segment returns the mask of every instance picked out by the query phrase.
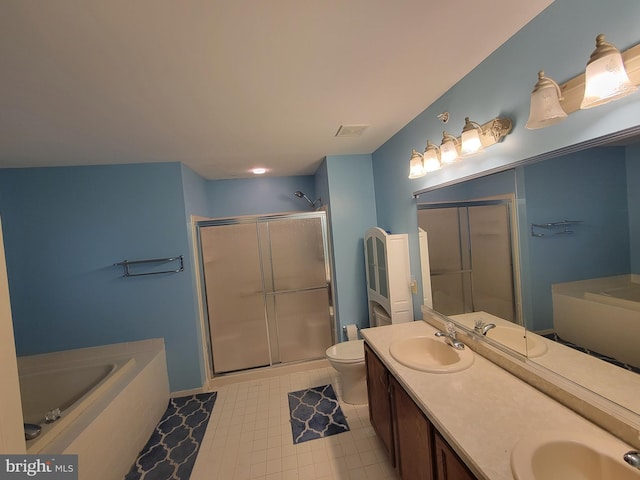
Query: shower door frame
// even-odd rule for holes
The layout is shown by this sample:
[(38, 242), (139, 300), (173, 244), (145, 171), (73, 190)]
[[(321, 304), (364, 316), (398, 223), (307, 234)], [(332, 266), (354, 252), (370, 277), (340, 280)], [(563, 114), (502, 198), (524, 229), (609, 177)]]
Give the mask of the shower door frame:
[(480, 206), (505, 205), (507, 212), (507, 228), (509, 235), (511, 266), (511, 281), (512, 285), (514, 317), (513, 323), (520, 325), (524, 325), (523, 318), (520, 272), (519, 253), (519, 244), (518, 231), (516, 227), (518, 223), (517, 216), (517, 210), (513, 207), (516, 203), (515, 195), (509, 194), (490, 197), (457, 201), (451, 201), (420, 203), (417, 204), (417, 211), (444, 208), (464, 208)]
[[(194, 235), (195, 239), (194, 246), (198, 264), (199, 297), (202, 332), (205, 348), (205, 361), (208, 380), (218, 377), (238, 372), (215, 373), (215, 369), (210, 327), (210, 321), (207, 300), (201, 237), (201, 228), (228, 225), (266, 223), (272, 221), (311, 218), (319, 218), (322, 233), (325, 270), (327, 281), (328, 304), (330, 309), (329, 318), (329, 326), (332, 345), (336, 340), (336, 322), (334, 301), (335, 297), (333, 270), (333, 263), (329, 241), (327, 213), (324, 209), (311, 212), (296, 212), (213, 218), (194, 220)], [(276, 365), (285, 365), (289, 363), (273, 363), (269, 338), (269, 352), (270, 361), (268, 366), (254, 368), (270, 368)], [(265, 321), (268, 325), (268, 316), (266, 297), (273, 294), (263, 293), (265, 310), (264, 311)], [(260, 268), (264, 268), (262, 257)], [(300, 363), (295, 361), (290, 364)], [(239, 372), (252, 370), (246, 369)]]

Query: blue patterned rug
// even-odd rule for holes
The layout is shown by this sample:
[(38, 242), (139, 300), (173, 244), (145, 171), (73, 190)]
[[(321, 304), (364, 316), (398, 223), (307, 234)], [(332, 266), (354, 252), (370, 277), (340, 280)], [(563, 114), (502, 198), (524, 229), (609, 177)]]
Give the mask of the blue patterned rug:
[(349, 427), (335, 394), (331, 384), (288, 393), (288, 400), (290, 412), (290, 420), (294, 445), (307, 441), (349, 431)]
[(140, 452), (137, 459), (126, 476), (124, 480), (188, 480), (191, 474), (199, 448), (217, 396), (216, 392), (170, 399), (167, 409), (144, 448)]

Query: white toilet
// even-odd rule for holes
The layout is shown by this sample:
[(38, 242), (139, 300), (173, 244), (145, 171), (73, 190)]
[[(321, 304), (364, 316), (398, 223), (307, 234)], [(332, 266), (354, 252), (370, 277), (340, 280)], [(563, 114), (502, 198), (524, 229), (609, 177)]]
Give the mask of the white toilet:
[[(342, 384), (342, 401), (349, 404), (364, 404), (368, 402), (366, 378), (366, 370), (364, 358), (364, 340), (357, 340), (357, 330), (354, 325), (347, 328), (345, 327), (347, 333), (348, 341), (339, 343), (330, 347), (326, 351), (326, 356), (333, 367), (340, 373)], [(382, 307), (376, 306), (374, 310), (373, 320), (374, 326), (379, 326), (386, 325), (391, 323), (391, 319)]]
[(364, 358), (364, 340), (351, 340), (339, 343), (330, 347), (326, 351), (326, 356), (333, 367), (340, 373), (342, 382), (342, 401), (351, 404), (363, 404), (368, 402), (366, 378), (366, 372)]

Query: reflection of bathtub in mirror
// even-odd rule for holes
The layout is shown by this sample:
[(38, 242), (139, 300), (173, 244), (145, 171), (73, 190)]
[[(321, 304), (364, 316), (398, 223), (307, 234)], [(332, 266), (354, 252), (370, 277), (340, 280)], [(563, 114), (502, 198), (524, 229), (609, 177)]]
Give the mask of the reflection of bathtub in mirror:
[[(522, 343), (508, 345), (509, 349), (522, 355), (528, 350), (525, 341), (533, 344), (529, 346), (529, 358), (533, 352), (535, 364), (550, 370), (578, 385), (585, 387), (598, 395), (607, 398), (632, 413), (640, 412), (640, 398), (637, 394), (640, 388), (640, 375), (610, 363), (603, 361), (596, 357), (566, 346), (561, 343), (543, 337), (505, 320), (485, 312), (474, 312), (465, 314), (453, 315), (448, 317), (458, 325), (472, 331), (476, 320), (481, 320), (487, 323), (493, 323), (500, 327), (520, 330), (523, 336)], [(497, 329), (490, 329), (487, 337), (491, 340), (491, 331)], [(426, 318), (426, 313), (423, 306), (423, 314)]]
[(553, 321), (555, 333), (562, 339), (636, 367), (640, 367), (640, 348), (637, 342), (640, 337), (640, 275), (620, 275), (614, 276), (555, 284), (552, 287), (553, 309)]

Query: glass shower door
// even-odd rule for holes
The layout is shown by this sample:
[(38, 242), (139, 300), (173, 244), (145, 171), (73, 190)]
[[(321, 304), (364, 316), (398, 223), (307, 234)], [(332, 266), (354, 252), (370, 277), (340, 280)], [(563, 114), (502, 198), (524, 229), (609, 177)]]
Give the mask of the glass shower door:
[(265, 316), (264, 297), (257, 227), (255, 223), (223, 225), (200, 228), (200, 237), (209, 321), (210, 337), (215, 374), (269, 365), (270, 361), (267, 327)]
[(323, 357), (325, 351), (331, 344), (329, 284), (329, 273), (322, 217), (310, 217), (273, 220), (268, 222), (271, 269), (271, 276), (265, 274), (265, 285), (273, 361), (282, 363)]
[(206, 300), (213, 370), (217, 374), (283, 363), (323, 358), (325, 351), (332, 343), (330, 307), (331, 303), (329, 265), (326, 238), (326, 218), (323, 212), (309, 214), (290, 214), (232, 219), (209, 220), (198, 223), (202, 262), (204, 296)]
[(419, 226), (429, 233), (428, 244), (434, 309), (446, 315), (452, 315), (478, 311), (484, 311), (510, 321), (516, 321), (515, 295), (513, 275), (509, 206), (506, 201), (453, 203), (446, 206), (434, 207), (418, 210)]

